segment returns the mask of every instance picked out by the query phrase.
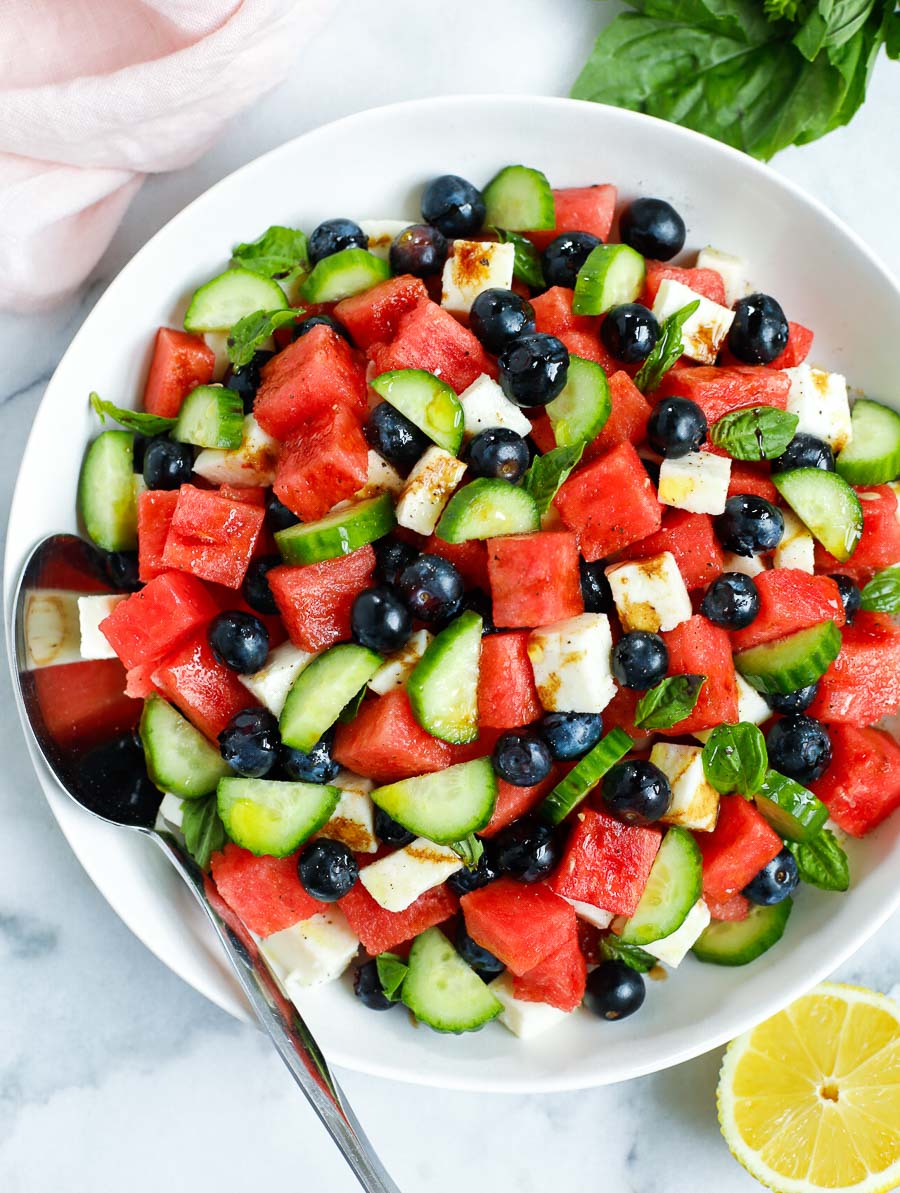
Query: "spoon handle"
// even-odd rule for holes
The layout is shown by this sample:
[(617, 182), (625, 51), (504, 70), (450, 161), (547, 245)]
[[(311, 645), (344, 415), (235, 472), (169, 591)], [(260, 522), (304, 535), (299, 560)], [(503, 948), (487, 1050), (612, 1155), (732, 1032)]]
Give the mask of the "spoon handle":
[(276, 1049), (296, 1082), (337, 1145), (362, 1187), (370, 1193), (401, 1193), (381, 1164), (341, 1090), (316, 1042), (296, 1008), (282, 994), (260, 954), (256, 943), (221, 899), (213, 886), (172, 834), (145, 830), (167, 856), (203, 908), (218, 937), (260, 1025), (267, 1031)]

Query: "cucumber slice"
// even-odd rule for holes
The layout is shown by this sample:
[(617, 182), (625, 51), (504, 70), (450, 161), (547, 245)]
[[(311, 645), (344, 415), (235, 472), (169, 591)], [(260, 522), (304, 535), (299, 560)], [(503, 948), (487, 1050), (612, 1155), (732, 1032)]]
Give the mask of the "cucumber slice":
[(341, 797), (339, 789), (329, 785), (240, 778), (225, 778), (219, 782), (217, 790), (218, 810), (229, 837), (239, 845), (258, 856), (287, 857), (330, 819)]
[(850, 442), (839, 454), (836, 460), (837, 471), (850, 485), (874, 485), (891, 482), (900, 476), (900, 414), (882, 404), (866, 399), (860, 399), (854, 404), (851, 416), (852, 436)]
[(772, 480), (781, 496), (829, 553), (842, 562), (851, 557), (862, 535), (863, 525), (862, 509), (858, 496), (842, 476), (814, 468), (794, 470), (773, 475)]
[(500, 479), (479, 478), (460, 488), (450, 500), (436, 527), (435, 535), (447, 542), (458, 543), (507, 535), (533, 532), (540, 530), (540, 515), (533, 497), (525, 490)]
[(340, 251), (322, 259), (317, 263), (301, 285), (299, 293), (301, 299), (310, 303), (336, 302), (368, 290), (391, 277), (389, 263), (360, 248), (351, 248)]
[(737, 654), (734, 659), (736, 668), (751, 685), (762, 693), (787, 694), (812, 684), (822, 676), (840, 652), (841, 634), (834, 622), (828, 620), (778, 640), (750, 648)]
[(456, 394), (448, 384), (432, 374), (420, 369), (404, 369), (383, 373), (372, 380), (369, 385), (381, 397), (412, 422), (437, 445), (454, 455), (458, 454), (462, 442), (464, 427), (464, 412)]
[(127, 430), (102, 432), (89, 446), (81, 470), (78, 491), (78, 509), (88, 535), (97, 546), (107, 551), (131, 550), (137, 546), (137, 492), (134, 468), (134, 435)]
[(740, 966), (750, 963), (767, 951), (781, 939), (792, 908), (792, 900), (788, 898), (773, 906), (752, 905), (747, 918), (742, 921), (712, 921), (693, 945), (693, 953), (702, 962), (726, 966)]
[(433, 736), (452, 744), (464, 744), (478, 739), (478, 688), (483, 619), (473, 611), (466, 611), (433, 639), (409, 676), (406, 689), (415, 718), (422, 727)]
[(289, 692), (282, 711), (279, 723), (282, 740), (288, 746), (307, 752), (337, 720), (343, 710), (382, 664), (383, 660), (373, 651), (353, 643), (343, 643), (330, 648), (316, 658), (296, 678)]
[(795, 781), (772, 770), (768, 770), (760, 790), (754, 796), (757, 808), (775, 831), (785, 840), (804, 842), (816, 836), (828, 818), (828, 808), (812, 792)]
[(702, 895), (702, 856), (693, 835), (683, 828), (671, 827), (667, 832), (651, 868), (646, 886), (634, 914), (626, 920), (619, 938), (623, 943), (642, 946), (664, 938), (677, 931)]
[(561, 823), (566, 817), (587, 795), (596, 785), (605, 773), (625, 756), (634, 745), (633, 741), (623, 730), (616, 728), (609, 733), (587, 754), (576, 765), (565, 777), (544, 799), (538, 806), (538, 812), (544, 820), (554, 825)]
[(244, 413), (242, 400), (236, 392), (221, 385), (203, 385), (197, 387), (188, 394), (184, 401), (171, 433), (173, 439), (204, 448), (234, 450), (240, 448), (243, 440)]
[(247, 269), (235, 268), (224, 272), (202, 286), (194, 293), (184, 318), (184, 327), (188, 332), (197, 333), (228, 330), (242, 318), (257, 311), (281, 310), (288, 308), (288, 301), (280, 286), (274, 281)]
[(500, 1014), (502, 1007), (488, 987), (466, 963), (438, 928), (430, 928), (415, 939), (409, 953), (408, 969), (403, 982), (401, 999), (417, 1020), (440, 1032), (459, 1034), (468, 1031), (476, 1031)]
[(636, 301), (643, 289), (646, 271), (645, 258), (625, 244), (598, 245), (592, 251), (577, 275), (573, 303), (573, 313), (581, 315), (596, 315), (603, 314), (615, 306)]
[(317, 521), (299, 524), (275, 533), (276, 545), (286, 563), (301, 565), (316, 563), (348, 554), (384, 536), (392, 530), (396, 522), (390, 495), (386, 493), (330, 513)]
[(602, 430), (611, 413), (611, 398), (606, 374), (600, 364), (575, 356), (570, 356), (566, 386), (557, 398), (546, 405), (545, 409), (555, 433), (556, 446), (571, 446), (592, 441)]
[(556, 222), (554, 198), (549, 182), (543, 173), (535, 169), (520, 165), (512, 165), (501, 170), (482, 192), (486, 208), (485, 224), (511, 231), (553, 230)]
[(409, 778), (374, 790), (370, 793), (374, 803), (407, 829), (438, 844), (452, 844), (485, 827), (491, 818), (497, 798), (497, 780), (489, 757), (451, 766), (440, 772)]
[(139, 731), (144, 750), (148, 774), (155, 785), (163, 791), (188, 799), (204, 796), (216, 789), (218, 781), (233, 774), (217, 749), (172, 706), (154, 693), (145, 701), (140, 722)]

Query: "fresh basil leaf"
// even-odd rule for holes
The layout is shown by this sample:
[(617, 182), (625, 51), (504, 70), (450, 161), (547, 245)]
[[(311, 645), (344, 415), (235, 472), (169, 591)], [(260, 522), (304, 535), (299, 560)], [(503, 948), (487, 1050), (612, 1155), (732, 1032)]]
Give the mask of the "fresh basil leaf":
[(623, 943), (612, 933), (603, 938), (600, 942), (600, 952), (604, 960), (616, 960), (622, 962), (630, 968), (640, 973), (647, 973), (658, 964), (657, 958), (640, 947)]
[(699, 300), (695, 300), (666, 318), (663, 322), (658, 341), (634, 378), (635, 383), (642, 393), (653, 391), (658, 387), (666, 373), (677, 363), (683, 352), (683, 341), (682, 332), (684, 325), (699, 307)]
[(900, 6), (891, 11), (886, 12), (884, 33), (886, 53), (889, 58), (896, 60), (900, 59)]
[(295, 321), (298, 313), (294, 308), (272, 311), (257, 311), (240, 319), (232, 328), (228, 337), (227, 350), (230, 361), (236, 369), (249, 363), (260, 346), (279, 328)]
[(794, 436), (799, 420), (798, 415), (767, 406), (762, 406), (733, 411), (723, 416), (710, 427), (708, 436), (711, 443), (727, 452), (734, 459), (745, 461), (771, 460), (783, 453)]
[(849, 863), (846, 853), (830, 830), (823, 828), (810, 842), (785, 841), (786, 846), (794, 856), (797, 863), (801, 880), (820, 889), (832, 891), (846, 891), (850, 884)]
[(121, 408), (110, 402), (102, 399), (93, 391), (90, 395), (90, 403), (102, 423), (109, 417), (128, 430), (148, 437), (166, 433), (175, 425), (176, 419)]
[(585, 445), (580, 443), (573, 445), (557, 447), (541, 456), (536, 456), (523, 479), (523, 486), (533, 497), (541, 515), (546, 513), (559, 489), (579, 462), (583, 453)]
[(297, 267), (308, 271), (307, 238), (302, 231), (280, 226), (272, 226), (253, 242), (239, 244), (233, 249), (232, 256), (243, 267), (270, 278), (280, 277), (288, 274)]
[(813, 62), (822, 49), (834, 49), (845, 45), (862, 29), (875, 6), (875, 0), (828, 0), (814, 6), (793, 37), (793, 42), (808, 61)]
[(764, 0), (763, 6), (766, 17), (770, 20), (779, 20), (784, 19), (792, 21), (796, 19), (800, 6), (800, 0)]
[(386, 997), (392, 1002), (399, 1001), (401, 994), (402, 986), (408, 971), (408, 965), (394, 953), (380, 953), (376, 958), (376, 965), (379, 981)]
[(208, 869), (211, 855), (224, 848), (228, 838), (223, 824), (219, 816), (216, 795), (214, 793), (201, 799), (191, 799), (183, 801), (183, 814), (182, 831), (188, 851), (201, 869)]
[(767, 771), (768, 759), (765, 738), (757, 726), (746, 721), (732, 725), (724, 724), (715, 727), (703, 748), (702, 759), (706, 779), (721, 795), (737, 791), (746, 796), (756, 794), (763, 782)]
[(893, 614), (900, 613), (900, 565), (895, 565), (884, 570), (874, 576), (863, 588), (861, 594), (861, 608), (868, 611), (883, 612)]
[(467, 837), (448, 846), (452, 850), (461, 858), (467, 869), (472, 870), (476, 869), (484, 851), (483, 843), (474, 833), (470, 833)]
[(706, 676), (700, 675), (678, 675), (665, 678), (638, 701), (634, 719), (635, 727), (643, 729), (657, 729), (670, 728), (688, 716), (695, 707)]
[(529, 286), (538, 289), (543, 289), (546, 283), (544, 277), (539, 253), (533, 244), (525, 237), (518, 233), (499, 228), (493, 229), (501, 243), (511, 243), (514, 247), (515, 252), (514, 263), (514, 276)]

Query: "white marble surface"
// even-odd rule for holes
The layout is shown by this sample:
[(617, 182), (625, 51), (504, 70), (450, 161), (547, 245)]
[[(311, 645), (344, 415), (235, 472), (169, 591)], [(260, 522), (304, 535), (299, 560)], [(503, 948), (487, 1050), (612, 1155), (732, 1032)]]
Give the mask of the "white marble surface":
[[(0, 786), (3, 826), (0, 836), (0, 1188), (6, 1193), (152, 1193), (208, 1187), (223, 1193), (243, 1193), (259, 1178), (274, 1188), (352, 1193), (355, 1184), (261, 1037), (227, 1018), (161, 966), (114, 916), (70, 854), (42, 799), (23, 749), (4, 672), (0, 719), (4, 755)], [(340, 115), (382, 103), (431, 94), (496, 91), (565, 94), (608, 10), (590, 0), (458, 0), (452, 5), (409, 0), (343, 0), (331, 21), (297, 63), (289, 82), (232, 125), (222, 143), (191, 169), (146, 184), (93, 277), (72, 301), (40, 318), (0, 317), (0, 507), (7, 507), (22, 446), (46, 381), (79, 325), (108, 282), (146, 239), (189, 200), (234, 168), (290, 137)], [(554, 1096), (482, 1096), (419, 1090), (347, 1074), (345, 1088), (403, 1190), (456, 1193), (470, 1183), (500, 1193), (607, 1188), (620, 1193), (747, 1193), (758, 1186), (730, 1159), (717, 1131), (714, 1102), (718, 1054), (668, 1072), (610, 1089)], [(900, 68), (880, 62), (868, 103), (851, 128), (779, 159), (775, 167), (817, 195), (856, 229), (891, 266), (900, 272), (900, 222), (896, 214), (896, 114), (900, 107)], [(896, 917), (838, 976), (886, 990), (900, 980), (900, 949)], [(597, 146), (598, 180), (603, 176), (603, 146)]]

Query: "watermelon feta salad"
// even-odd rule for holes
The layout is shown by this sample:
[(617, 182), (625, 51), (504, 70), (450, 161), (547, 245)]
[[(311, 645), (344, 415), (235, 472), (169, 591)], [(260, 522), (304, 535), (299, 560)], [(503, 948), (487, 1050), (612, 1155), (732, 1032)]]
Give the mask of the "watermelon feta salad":
[(514, 164), (481, 189), (450, 174), (424, 187), (421, 221), (327, 219), (309, 234), (276, 225), (233, 251), (231, 266), (194, 292), (181, 328), (159, 328), (138, 413), (91, 395), (99, 418), (118, 421), (89, 444), (77, 496), (83, 528), (103, 555), (112, 591), (79, 598), (80, 657), (119, 667), (117, 708), (138, 708), (145, 771), (161, 794), (160, 823), (178, 832), (258, 946), (289, 999), (350, 970), (360, 1003), (379, 1012), (404, 1004), (418, 1020), (443, 1033), (476, 1030), (495, 1018), (523, 1038), (553, 1026), (581, 1006), (609, 1021), (632, 1015), (645, 1001), (645, 974), (693, 962), (743, 966), (778, 944), (800, 886), (847, 889), (846, 837), (869, 834), (900, 804), (900, 745), (878, 724), (900, 705), (900, 415), (866, 396), (850, 402), (845, 378), (807, 363), (814, 335), (750, 282), (747, 262), (709, 246), (677, 266), (688, 232), (669, 202), (645, 196), (620, 207), (612, 184), (553, 190), (541, 171)]

